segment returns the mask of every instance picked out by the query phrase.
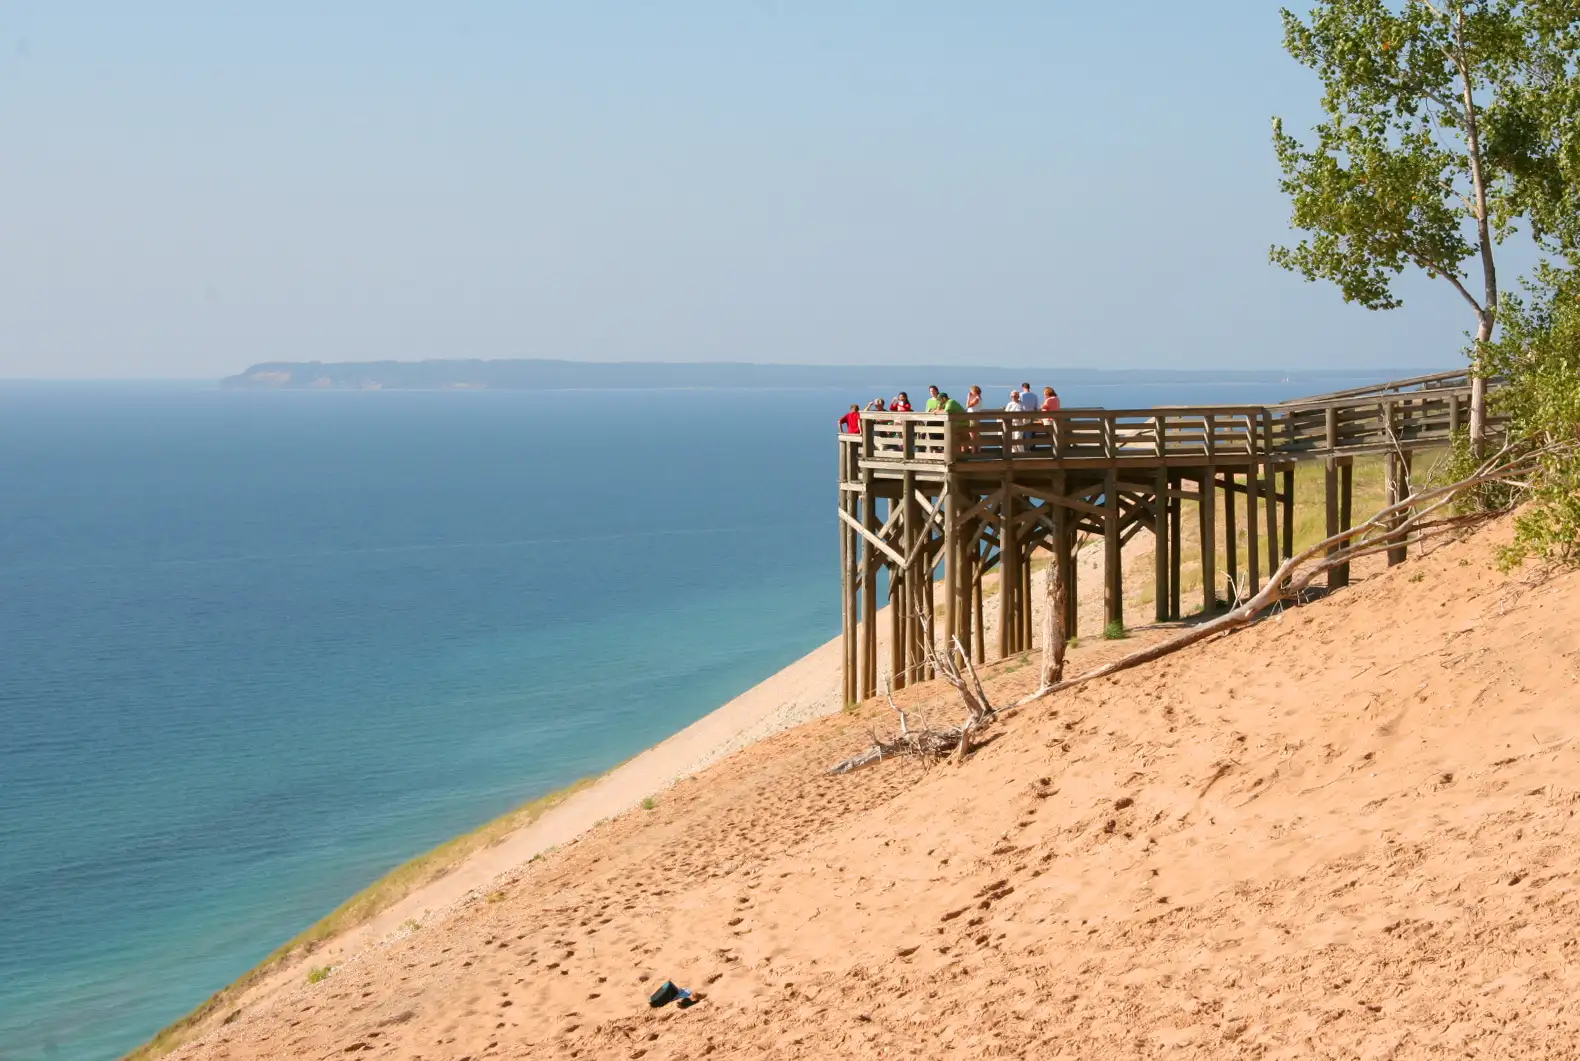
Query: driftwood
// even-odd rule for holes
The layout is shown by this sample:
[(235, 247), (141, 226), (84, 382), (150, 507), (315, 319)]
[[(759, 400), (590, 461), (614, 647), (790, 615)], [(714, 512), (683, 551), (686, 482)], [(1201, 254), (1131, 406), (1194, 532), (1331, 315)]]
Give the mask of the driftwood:
[(939, 728), (929, 726), (913, 729), (908, 714), (895, 703), (889, 683), (885, 682), (885, 693), (889, 704), (899, 718), (899, 732), (889, 737), (880, 736), (876, 730), (871, 731), (872, 742), (866, 750), (834, 765), (827, 773), (842, 774), (889, 757), (906, 756), (934, 762), (953, 755), (957, 762), (969, 754), (975, 735), (993, 722), (997, 715), (965, 650), (958, 638), (953, 638), (947, 651), (940, 654), (935, 645), (930, 617), (921, 612), (924, 633), (923, 644), (924, 662), (956, 690), (967, 713), (966, 719), (958, 725)]
[(1010, 711), (1069, 688), (1162, 658), (1184, 648), (1245, 627), (1267, 609), (1286, 600), (1298, 601), (1314, 580), (1336, 566), (1392, 548), (1416, 544), (1475, 525), (1501, 514), (1508, 509), (1430, 519), (1464, 494), (1491, 483), (1525, 486), (1517, 476), (1530, 471), (1542, 457), (1554, 452), (1554, 447), (1525, 450), (1512, 443), (1483, 463), (1472, 476), (1451, 484), (1416, 492), (1412, 485), (1409, 496), (1383, 508), (1362, 524), (1325, 539), (1285, 560), (1259, 592), (1225, 613), (1172, 637), (1067, 680), (1043, 678), (1040, 688), (1005, 708)]

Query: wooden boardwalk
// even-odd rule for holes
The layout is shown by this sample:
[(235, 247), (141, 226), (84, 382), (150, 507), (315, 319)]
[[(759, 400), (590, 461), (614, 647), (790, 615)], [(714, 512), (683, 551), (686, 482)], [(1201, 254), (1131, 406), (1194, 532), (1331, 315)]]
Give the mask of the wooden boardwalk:
[[(1123, 623), (1122, 546), (1144, 527), (1155, 535), (1156, 620), (1181, 617), (1181, 502), (1197, 501), (1200, 542), (1222, 543), (1227, 571), (1216, 571), (1216, 548), (1201, 549), (1203, 606), (1208, 612), (1235, 593), (1225, 582), (1244, 569), (1250, 580), (1238, 590), (1248, 596), (1293, 550), (1295, 463), (1321, 460), (1326, 472), (1326, 521), (1330, 536), (1351, 525), (1353, 461), (1357, 455), (1384, 455), (1390, 500), (1403, 497), (1414, 452), (1446, 446), (1469, 417), (1470, 380), (1464, 372), (1436, 374), (1272, 405), (960, 414), (862, 413), (860, 433), (839, 436), (839, 512), (842, 561), (845, 698), (849, 702), (877, 695), (881, 673), (891, 674), (896, 688), (924, 677), (922, 615), (935, 615), (942, 596), (941, 635), (958, 638), (979, 662), (1033, 648), (1030, 570), (1034, 552), (1047, 552), (1066, 587), (1066, 630), (1076, 630), (1075, 549), (1083, 533), (1104, 540), (1104, 623)], [(996, 645), (985, 644), (983, 578), (996, 569), (1000, 576)], [(881, 572), (887, 574), (891, 659), (880, 670), (877, 629)], [(1331, 585), (1344, 585), (1349, 572), (1341, 567), (1331, 575)], [(1246, 534), (1241, 565), (1238, 521), (1243, 515)], [(1402, 548), (1389, 553), (1390, 564), (1404, 559)]]

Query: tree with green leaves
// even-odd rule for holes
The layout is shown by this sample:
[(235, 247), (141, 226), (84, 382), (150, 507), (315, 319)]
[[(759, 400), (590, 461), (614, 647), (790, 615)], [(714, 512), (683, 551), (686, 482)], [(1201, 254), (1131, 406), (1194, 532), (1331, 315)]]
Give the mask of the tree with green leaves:
[(1580, 107), (1573, 67), (1578, 9), (1574, 0), (1325, 0), (1304, 19), (1284, 10), (1285, 49), (1319, 75), (1326, 119), (1315, 127), (1316, 144), (1309, 148), (1274, 121), (1274, 145), (1283, 174), (1280, 187), (1292, 200), (1292, 226), (1307, 235), (1293, 247), (1273, 247), (1272, 260), (1311, 279), (1337, 283), (1345, 299), (1378, 310), (1401, 306), (1392, 281), (1411, 266), (1452, 285), (1474, 312), (1472, 443), (1479, 452), (1485, 440), (1485, 360), (1499, 317), (1499, 285), (1495, 249), (1521, 222), (1552, 251), (1580, 245), (1573, 178), (1580, 175), (1573, 120)]

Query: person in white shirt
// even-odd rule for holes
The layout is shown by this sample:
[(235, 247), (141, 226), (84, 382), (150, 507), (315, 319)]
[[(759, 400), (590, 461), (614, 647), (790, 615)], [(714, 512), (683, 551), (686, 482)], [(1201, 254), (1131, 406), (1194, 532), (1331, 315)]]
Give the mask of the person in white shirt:
[[(1006, 419), (1004, 429), (1005, 444), (1010, 446), (1013, 452), (1020, 452), (1023, 447), (1021, 440), (1022, 432), (1011, 430), (1010, 425), (1011, 421)], [(1004, 408), (1005, 412), (1013, 413), (1025, 411), (1021, 393), (1018, 389), (1011, 391), (1011, 398)]]

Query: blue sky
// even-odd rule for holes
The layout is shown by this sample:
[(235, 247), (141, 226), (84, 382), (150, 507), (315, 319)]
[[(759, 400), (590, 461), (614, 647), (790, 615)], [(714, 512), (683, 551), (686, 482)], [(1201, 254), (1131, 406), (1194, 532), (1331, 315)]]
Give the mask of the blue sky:
[(982, 2), (463, 2), (0, 2), (0, 377), (219, 377), (259, 360), (459, 357), (1062, 365), (1099, 367), (1420, 366), (1456, 363), (1469, 315), (1446, 284), (1407, 282), (1405, 310), (1371, 314), (1266, 263), (1267, 246), (1288, 233), (1268, 133), (1275, 112), (1302, 129), (1315, 119), (1316, 82), (1281, 51), (1277, 4), (1248, 2), (1094, 4)]

